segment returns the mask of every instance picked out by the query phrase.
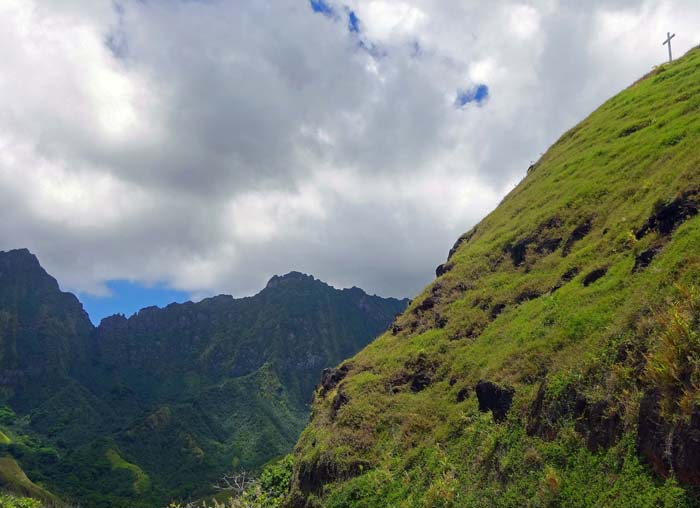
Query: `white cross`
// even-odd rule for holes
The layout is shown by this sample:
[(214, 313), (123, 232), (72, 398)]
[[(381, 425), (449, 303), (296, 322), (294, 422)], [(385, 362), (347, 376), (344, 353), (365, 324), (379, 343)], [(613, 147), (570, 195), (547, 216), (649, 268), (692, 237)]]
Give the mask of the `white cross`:
[(668, 44), (669, 58), (669, 62), (673, 61), (672, 60), (672, 56), (671, 39), (674, 38), (676, 34), (671, 35), (670, 32), (667, 32), (667, 40), (661, 45), (664, 45)]

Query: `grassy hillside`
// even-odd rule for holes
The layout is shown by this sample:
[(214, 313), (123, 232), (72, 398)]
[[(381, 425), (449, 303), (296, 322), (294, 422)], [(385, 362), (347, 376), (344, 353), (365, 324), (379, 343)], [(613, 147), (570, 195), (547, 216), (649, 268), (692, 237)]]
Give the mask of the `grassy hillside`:
[(700, 55), (695, 49), (681, 59), (657, 69), (615, 97), (558, 140), (495, 211), (459, 240), (435, 279), (394, 324), (391, 330), (333, 372), (327, 372), (315, 397), (312, 420), (297, 444), (290, 506), (358, 507), (683, 507), (700, 505), (700, 330)]
[(16, 460), (10, 457), (0, 457), (0, 491), (8, 491), (18, 495), (30, 497), (41, 501), (50, 506), (61, 504), (60, 500), (55, 496), (45, 489), (33, 483), (26, 475)]

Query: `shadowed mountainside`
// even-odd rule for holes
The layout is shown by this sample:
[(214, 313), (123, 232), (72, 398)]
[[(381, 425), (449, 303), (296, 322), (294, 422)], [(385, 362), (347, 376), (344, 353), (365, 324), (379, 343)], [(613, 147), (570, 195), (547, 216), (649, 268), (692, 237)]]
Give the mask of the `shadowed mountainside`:
[(8, 442), (0, 441), (0, 453), (14, 457), (31, 479), (63, 497), (88, 503), (90, 507), (151, 506), (173, 497), (205, 493), (212, 481), (228, 470), (256, 468), (268, 460), (289, 451), (308, 419), (310, 396), (322, 369), (352, 355), (385, 330), (396, 314), (406, 308), (407, 301), (370, 296), (357, 288), (339, 290), (298, 271), (274, 278), (255, 296), (238, 299), (222, 296), (160, 308), (145, 308), (130, 318), (113, 315), (94, 329), (76, 297), (64, 292), (27, 249), (0, 253), (0, 405), (0, 428)]

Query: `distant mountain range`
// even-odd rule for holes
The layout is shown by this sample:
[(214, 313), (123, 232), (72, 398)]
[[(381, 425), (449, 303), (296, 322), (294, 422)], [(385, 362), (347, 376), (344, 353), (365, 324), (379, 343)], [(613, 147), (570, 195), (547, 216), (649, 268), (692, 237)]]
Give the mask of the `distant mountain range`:
[(119, 314), (105, 319), (95, 328), (75, 296), (61, 291), (56, 280), (46, 273), (35, 256), (25, 249), (0, 253), (0, 458), (0, 485), (22, 491), (10, 469), (24, 470), (31, 485), (47, 490), (61, 498), (78, 501), (91, 508), (155, 506), (170, 499), (205, 493), (211, 482), (227, 471), (256, 468), (273, 458), (289, 452), (308, 419), (311, 396), (322, 370), (356, 353), (390, 325), (395, 316), (406, 308), (408, 301), (372, 296), (357, 288), (338, 290), (306, 274), (296, 272), (273, 277), (261, 292), (251, 297), (216, 296), (199, 302), (147, 308), (128, 318)]

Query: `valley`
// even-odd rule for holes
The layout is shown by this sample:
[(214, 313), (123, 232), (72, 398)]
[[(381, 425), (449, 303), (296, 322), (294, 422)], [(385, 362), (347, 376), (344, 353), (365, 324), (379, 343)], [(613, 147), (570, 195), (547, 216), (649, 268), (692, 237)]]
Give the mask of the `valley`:
[(61, 292), (56, 281), (41, 268), (37, 259), (25, 249), (0, 253), (0, 393), (3, 466), (0, 470), (0, 483), (19, 493), (34, 493), (24, 473), (60, 499), (96, 507), (165, 505), (171, 499), (189, 498), (211, 492), (211, 485), (226, 472), (257, 469), (266, 462), (289, 452), (308, 419), (310, 397), (323, 369), (358, 351), (386, 328), (408, 302), (370, 296), (357, 288), (338, 290), (298, 271), (272, 278), (265, 289), (253, 297), (238, 299), (223, 295), (197, 302), (144, 309), (129, 318), (119, 315), (104, 319), (98, 327), (93, 327), (75, 296)]

